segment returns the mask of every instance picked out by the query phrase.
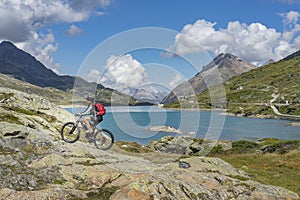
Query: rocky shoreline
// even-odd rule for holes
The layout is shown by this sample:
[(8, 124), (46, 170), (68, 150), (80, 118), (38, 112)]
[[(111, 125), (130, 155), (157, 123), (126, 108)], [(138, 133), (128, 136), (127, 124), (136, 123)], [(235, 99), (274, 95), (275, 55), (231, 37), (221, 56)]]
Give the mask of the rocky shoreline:
[(289, 126), (295, 126), (293, 127), (300, 126), (300, 122), (294, 122), (286, 124)]
[[(277, 116), (273, 115), (262, 115), (260, 114), (247, 116), (239, 114), (229, 113), (228, 114), (227, 112), (223, 114), (228, 116), (243, 117), (253, 118), (260, 119), (281, 119)], [(300, 122), (296, 121), (294, 122), (289, 123), (285, 124), (288, 126), (292, 126), (297, 127), (295, 126), (300, 126)]]
[[(238, 117), (256, 118), (257, 119), (281, 119), (278, 116), (274, 115), (266, 115), (258, 114), (246, 116), (243, 114), (238, 114), (227, 112), (227, 110), (225, 109), (180, 109), (168, 108), (166, 109), (177, 110), (181, 110), (204, 111), (217, 111), (221, 112), (220, 114), (222, 115)], [(290, 126), (300, 126), (300, 122), (297, 121), (295, 122), (288, 123), (285, 125)]]

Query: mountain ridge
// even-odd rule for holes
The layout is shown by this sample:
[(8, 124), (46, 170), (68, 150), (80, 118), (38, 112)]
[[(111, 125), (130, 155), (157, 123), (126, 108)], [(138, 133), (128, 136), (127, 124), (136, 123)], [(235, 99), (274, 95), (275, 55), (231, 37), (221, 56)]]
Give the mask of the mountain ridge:
[[(222, 53), (217, 56), (207, 65), (198, 73), (187, 81), (179, 85), (174, 89), (173, 89), (171, 93), (163, 99), (162, 104), (169, 104), (179, 99), (177, 98), (182, 96), (186, 97), (198, 94), (205, 91), (208, 88), (207, 85), (213, 86), (211, 85), (215, 84), (214, 81), (219, 82), (224, 82), (232, 77), (238, 75), (256, 68), (256, 66), (249, 63), (234, 55), (227, 53)], [(219, 80), (216, 81), (216, 73), (220, 74)]]
[(65, 91), (69, 90), (74, 86), (75, 78), (67, 75), (61, 76), (58, 75), (50, 69), (49, 69), (39, 61), (35, 57), (28, 53), (18, 48), (12, 43), (8, 41), (3, 41), (0, 45), (0, 73), (12, 75), (14, 78), (42, 87), (53, 87)]

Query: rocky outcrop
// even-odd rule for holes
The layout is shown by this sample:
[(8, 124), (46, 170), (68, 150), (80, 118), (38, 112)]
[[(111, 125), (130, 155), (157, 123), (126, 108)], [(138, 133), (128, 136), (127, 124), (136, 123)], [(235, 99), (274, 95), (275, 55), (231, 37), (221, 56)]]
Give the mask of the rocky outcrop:
[[(15, 90), (3, 88), (0, 87), (0, 100), (1, 104), (0, 111), (5, 114), (15, 116), (15, 123), (17, 122), (28, 127), (43, 127), (43, 128), (47, 127), (53, 131), (55, 130), (52, 128), (66, 121), (74, 120), (74, 116), (65, 110), (61, 108), (57, 107), (57, 106), (46, 99), (37, 95), (29, 94)], [(9, 119), (8, 122), (13, 119)]]
[(167, 153), (173, 153), (182, 154), (188, 156), (213, 156), (216, 154), (227, 154), (231, 155), (232, 153), (239, 154), (248, 154), (252, 153), (261, 154), (270, 153), (285, 154), (290, 153), (294, 151), (300, 151), (300, 140), (281, 140), (273, 138), (270, 139), (268, 138), (261, 139), (255, 142), (246, 140), (232, 141), (221, 141), (205, 140), (198, 138), (193, 138), (184, 136), (182, 137), (165, 136), (159, 140), (150, 142), (146, 147), (150, 149), (150, 150)]
[(0, 88), (0, 116), (1, 120), (0, 125), (0, 162), (1, 188), (7, 188), (17, 190), (35, 190), (44, 188), (49, 183), (55, 182), (61, 176), (57, 166), (48, 167), (43, 169), (33, 171), (33, 170), (27, 166), (35, 159), (39, 159), (47, 155), (57, 151), (56, 142), (60, 140), (59, 131), (62, 124), (67, 121), (74, 121), (74, 116), (65, 110), (57, 107), (56, 105), (41, 97), (36, 95), (31, 95), (15, 90), (4, 88)]
[(61, 140), (58, 131), (64, 121), (75, 120), (71, 114), (40, 97), (16, 91), (0, 88), (0, 95), (1, 104), (0, 111), (1, 115), (0, 132), (0, 199), (129, 199), (299, 199), (298, 195), (284, 188), (261, 184), (253, 181), (246, 173), (233, 167), (219, 158), (202, 157), (180, 158), (182, 154), (173, 154), (156, 151), (141, 154), (135, 153), (127, 153), (115, 145), (108, 151), (100, 151), (91, 144), (82, 139), (72, 144), (67, 144)]
[[(82, 156), (74, 155), (70, 150), (47, 156), (41, 159), (37, 159), (27, 167), (35, 171), (39, 171), (56, 166), (61, 178), (48, 184), (45, 188), (36, 191), (33, 189), (30, 191), (7, 189), (0, 190), (1, 197), (13, 199), (60, 199), (87, 198), (96, 197), (100, 199), (297, 199), (298, 195), (283, 188), (265, 185), (252, 181), (245, 173), (234, 168), (230, 165), (220, 159), (214, 158), (197, 157), (182, 159), (180, 160), (189, 163), (190, 168), (180, 168), (178, 162), (173, 162), (162, 164), (156, 164), (143, 158), (136, 157), (117, 154), (113, 152), (97, 152), (90, 149), (91, 147), (87, 145), (87, 151)], [(87, 157), (92, 154), (93, 156)]]

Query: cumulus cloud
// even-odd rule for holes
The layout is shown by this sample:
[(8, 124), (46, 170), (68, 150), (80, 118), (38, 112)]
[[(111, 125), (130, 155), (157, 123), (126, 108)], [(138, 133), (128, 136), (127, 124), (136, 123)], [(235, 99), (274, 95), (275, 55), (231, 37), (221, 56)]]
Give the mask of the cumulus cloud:
[[(76, 1), (73, 3), (69, 3), (72, 1), (56, 0), (51, 1), (37, 0), (34, 1), (30, 0), (25, 0), (21, 1), (17, 0), (3, 0), (0, 4), (0, 18), (6, 22), (1, 24), (0, 38), (4, 38), (11, 41), (16, 42), (24, 41), (31, 36), (31, 31), (35, 31), (40, 28), (46, 25), (60, 23), (66, 23), (79, 22), (88, 19), (92, 12), (95, 6), (100, 5), (107, 6), (110, 2), (105, 0), (101, 1), (97, 0), (91, 1)], [(7, 29), (8, 31), (12, 28), (15, 30), (23, 30), (23, 35), (19, 34), (21, 32), (15, 31), (10, 32), (12, 35), (7, 34)]]
[[(52, 53), (57, 50), (58, 46), (53, 39), (51, 42), (46, 38), (53, 34), (47, 34), (39, 33), (39, 29), (47, 25), (63, 23), (67, 23), (80, 22), (88, 19), (93, 14), (98, 15), (97, 8), (105, 8), (110, 4), (110, 0), (77, 0), (73, 1), (57, 0), (48, 1), (38, 0), (33, 1), (31, 0), (2, 0), (0, 3), (0, 17), (1, 21), (0, 26), (0, 40), (8, 40), (13, 42), (18, 46), (27, 48), (23, 50), (29, 50), (34, 56), (43, 58), (42, 62), (48, 67), (55, 69), (57, 64), (49, 65), (53, 60), (51, 62)], [(43, 49), (41, 53), (36, 49)], [(34, 41), (38, 38), (38, 42)], [(48, 41), (47, 45), (44, 43)]]
[(55, 39), (54, 36), (50, 30), (47, 34), (41, 34), (33, 33), (31, 37), (25, 42), (17, 43), (17, 47), (20, 48), (33, 55), (35, 55), (36, 59), (43, 63), (46, 66), (50, 68), (55, 72), (58, 73), (59, 68), (61, 67), (60, 64), (54, 62), (52, 55), (58, 49), (58, 45), (59, 44), (55, 43)]
[(117, 56), (111, 55), (106, 62), (106, 65), (105, 70), (101, 77), (99, 82), (105, 86), (108, 87), (121, 91), (127, 88), (137, 88), (146, 82), (147, 78), (147, 73), (146, 75), (145, 69), (142, 64), (133, 58), (130, 54), (128, 54), (121, 56)]
[(101, 73), (100, 71), (96, 69), (92, 69), (89, 73), (87, 79), (89, 82), (94, 82), (98, 83), (100, 79)]
[(111, 2), (111, 0), (75, 0), (70, 5), (74, 10), (81, 11), (81, 12), (85, 10), (89, 11), (93, 9), (95, 7), (100, 6), (101, 8), (105, 8), (109, 6)]
[(67, 31), (66, 30), (66, 34), (69, 36), (72, 36), (79, 35), (83, 33), (83, 31), (76, 26), (75, 25), (71, 25)]
[(300, 35), (296, 38), (295, 38), (294, 42), (295, 40), (295, 47), (298, 49), (300, 49)]
[(279, 15), (283, 18), (283, 22), (285, 25), (289, 25), (291, 26), (297, 24), (298, 20), (299, 16), (300, 18), (300, 13), (295, 11), (291, 11), (287, 13), (279, 13)]
[(172, 88), (173, 88), (179, 85), (179, 83), (180, 83), (184, 80), (182, 76), (180, 74), (176, 74), (169, 83), (169, 87)]
[(30, 30), (31, 30), (30, 25), (26, 24), (28, 23), (23, 23), (22, 20), (21, 16), (16, 15), (8, 10), (3, 9), (5, 8), (0, 7), (0, 15), (1, 19), (0, 28), (0, 38), (2, 38), (13, 41), (14, 42), (20, 42), (24, 41), (31, 35)]
[(238, 22), (240, 21), (229, 22), (225, 29), (216, 29), (215, 27), (216, 23), (210, 22), (202, 19), (197, 21), (193, 24), (189, 24), (185, 26), (180, 33), (176, 35), (174, 43), (168, 50), (177, 54), (186, 54), (205, 51), (213, 52), (216, 55), (220, 53), (232, 53), (254, 64), (258, 64), (263, 63), (271, 58), (278, 60), (296, 51), (295, 44), (295, 37), (300, 31), (300, 25), (296, 24), (300, 13), (292, 11), (294, 12), (285, 13), (280, 16), (284, 16), (284, 22), (292, 25), (291, 29), (282, 33), (273, 28), (269, 28), (260, 23), (254, 23), (248, 24)]

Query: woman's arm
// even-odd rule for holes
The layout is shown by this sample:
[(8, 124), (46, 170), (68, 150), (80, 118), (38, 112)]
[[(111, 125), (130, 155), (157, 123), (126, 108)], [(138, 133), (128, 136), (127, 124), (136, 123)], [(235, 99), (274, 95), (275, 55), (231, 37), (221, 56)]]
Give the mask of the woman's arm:
[(84, 115), (89, 115), (90, 113), (91, 108), (92, 110), (92, 105), (90, 105), (86, 108), (87, 109), (79, 114)]

